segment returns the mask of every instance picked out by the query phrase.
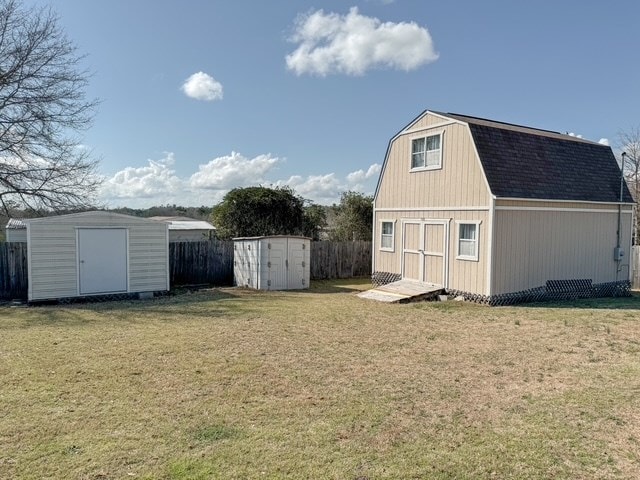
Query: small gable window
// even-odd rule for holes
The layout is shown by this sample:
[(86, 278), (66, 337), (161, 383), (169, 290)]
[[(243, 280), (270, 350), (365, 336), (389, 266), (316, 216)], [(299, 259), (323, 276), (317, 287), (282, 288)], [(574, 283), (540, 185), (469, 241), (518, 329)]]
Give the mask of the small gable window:
[(381, 221), (381, 231), (380, 248), (381, 250), (392, 251), (394, 250), (394, 222), (390, 221)]
[(419, 138), (414, 138), (412, 141), (412, 153), (411, 166), (412, 170), (419, 169), (439, 169), (442, 165), (442, 150), (441, 146), (442, 138), (442, 134), (440, 133), (435, 135), (431, 135)]
[(479, 256), (478, 253), (478, 239), (479, 223), (464, 223), (460, 222), (458, 226), (459, 230), (458, 245), (458, 253), (457, 258), (463, 260), (471, 260), (478, 261)]

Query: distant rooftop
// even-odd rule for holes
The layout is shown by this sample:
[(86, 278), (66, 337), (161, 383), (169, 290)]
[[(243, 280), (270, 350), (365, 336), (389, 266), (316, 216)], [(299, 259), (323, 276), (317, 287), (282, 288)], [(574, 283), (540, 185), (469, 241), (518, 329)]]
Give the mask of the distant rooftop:
[(26, 229), (26, 226), (22, 219), (18, 219), (10, 218), (6, 226), (7, 229)]
[(168, 230), (216, 230), (216, 228), (208, 222), (201, 220), (197, 220), (189, 217), (175, 216), (155, 216), (148, 219), (160, 222), (168, 223)]

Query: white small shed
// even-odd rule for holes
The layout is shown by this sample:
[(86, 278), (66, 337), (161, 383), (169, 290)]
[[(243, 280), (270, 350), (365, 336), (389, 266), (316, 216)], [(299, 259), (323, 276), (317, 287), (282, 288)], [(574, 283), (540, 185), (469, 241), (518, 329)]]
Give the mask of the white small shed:
[(10, 218), (5, 228), (5, 238), (6, 242), (27, 242), (26, 230), (26, 226), (21, 219)]
[(142, 218), (101, 211), (94, 211), (74, 214), (30, 219), (25, 219), (27, 238), (28, 272), (28, 300), (34, 301), (87, 296), (165, 291), (169, 289), (168, 229), (166, 224)]
[(169, 242), (194, 242), (207, 241), (214, 237), (216, 229), (213, 225), (208, 222), (187, 217), (177, 217), (156, 216), (148, 218), (153, 220), (163, 222), (167, 224), (169, 229)]
[(243, 286), (263, 290), (278, 290), (305, 289), (309, 288), (310, 274), (310, 238), (295, 236), (263, 236), (261, 237), (246, 237), (234, 239), (234, 283), (238, 286)]

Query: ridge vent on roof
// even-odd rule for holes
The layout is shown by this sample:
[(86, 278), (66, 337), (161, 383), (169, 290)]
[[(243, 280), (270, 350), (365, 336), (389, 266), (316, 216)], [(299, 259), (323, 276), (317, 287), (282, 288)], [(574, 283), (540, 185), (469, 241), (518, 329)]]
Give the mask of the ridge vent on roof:
[(448, 113), (432, 111), (432, 113), (468, 123), (500, 129), (518, 131), (529, 134), (549, 137), (602, 146), (606, 146), (594, 141), (566, 134), (556, 131), (538, 128), (522, 125), (467, 115), (448, 112)]

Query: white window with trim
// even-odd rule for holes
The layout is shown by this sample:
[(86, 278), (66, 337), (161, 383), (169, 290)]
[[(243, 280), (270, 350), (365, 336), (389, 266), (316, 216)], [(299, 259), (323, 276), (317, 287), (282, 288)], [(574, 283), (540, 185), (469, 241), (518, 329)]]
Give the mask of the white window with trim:
[(479, 257), (479, 230), (481, 222), (463, 221), (458, 221), (458, 246), (457, 259), (466, 260), (478, 261)]
[(442, 166), (442, 133), (432, 135), (428, 135), (424, 137), (416, 138), (412, 139), (412, 147), (411, 170), (423, 170), (440, 169)]
[(381, 227), (380, 230), (381, 234), (380, 239), (380, 250), (385, 251), (394, 251), (395, 241), (394, 243), (395, 234), (395, 222), (388, 220), (382, 220), (380, 223)]

